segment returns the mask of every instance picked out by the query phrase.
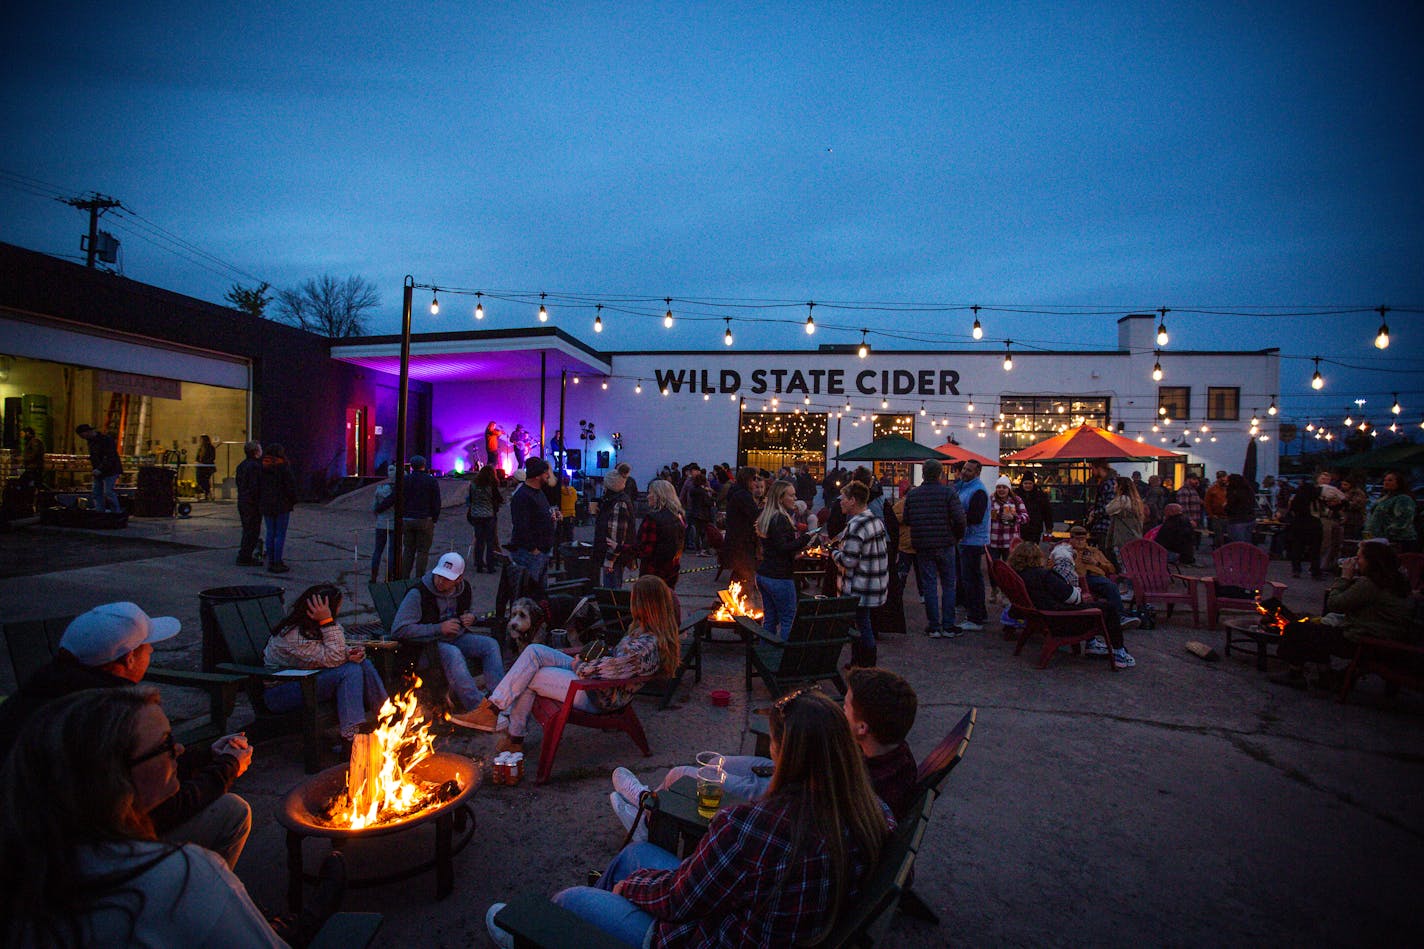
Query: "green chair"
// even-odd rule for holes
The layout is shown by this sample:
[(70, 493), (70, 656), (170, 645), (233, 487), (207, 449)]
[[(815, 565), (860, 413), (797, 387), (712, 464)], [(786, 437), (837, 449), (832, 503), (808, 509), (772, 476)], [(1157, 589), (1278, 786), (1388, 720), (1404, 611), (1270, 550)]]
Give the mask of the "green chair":
[[(700, 684), (702, 677), (702, 643), (707, 615), (706, 610), (691, 614), (682, 624), (679, 631), (682, 641), (679, 667), (672, 677), (653, 680), (637, 695), (660, 699), (659, 710), (669, 706), (686, 672), (693, 671), (695, 683)], [(600, 617), (603, 637), (610, 646), (616, 644), (626, 633), (631, 624), (631, 590), (599, 587), (593, 590)]]
[(847, 688), (840, 671), (840, 657), (844, 648), (851, 640), (850, 631), (855, 620), (855, 596), (799, 599), (795, 618), (786, 642), (769, 634), (756, 622), (744, 616), (738, 616), (737, 621), (747, 635), (746, 688), (750, 691), (754, 676), (761, 676), (774, 696), (780, 696), (794, 686), (829, 679), (843, 696)]

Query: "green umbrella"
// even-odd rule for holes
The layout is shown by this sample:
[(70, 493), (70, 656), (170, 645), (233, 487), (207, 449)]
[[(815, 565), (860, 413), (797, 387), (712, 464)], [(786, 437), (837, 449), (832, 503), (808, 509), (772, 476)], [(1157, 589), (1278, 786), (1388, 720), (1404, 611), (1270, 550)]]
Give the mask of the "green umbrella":
[(838, 460), (845, 461), (920, 462), (928, 460), (948, 461), (945, 456), (935, 449), (898, 435), (892, 435), (879, 438), (866, 445), (838, 455)]

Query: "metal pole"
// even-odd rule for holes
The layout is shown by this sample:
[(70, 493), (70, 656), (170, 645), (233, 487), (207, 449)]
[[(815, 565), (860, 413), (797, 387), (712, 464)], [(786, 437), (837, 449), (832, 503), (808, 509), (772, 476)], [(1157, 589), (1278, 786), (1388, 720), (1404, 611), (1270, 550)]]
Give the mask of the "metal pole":
[(404, 280), (402, 326), (399, 380), (396, 458), (396, 477), (394, 489), (393, 531), (388, 568), (388, 580), (393, 581), (404, 578), (402, 543), (402, 520), (404, 512), (404, 500), (403, 487), (406, 459), (407, 412), (412, 311), (413, 277), (407, 274)]
[(547, 350), (540, 350), (540, 402), (539, 417), (540, 437), (539, 441), (541, 456), (546, 454), (546, 425), (545, 421), (546, 407), (546, 386)]
[[(567, 437), (565, 427), (565, 403), (567, 384), (567, 368), (563, 368), (561, 372), (558, 424), (558, 430), (560, 445), (560, 454), (566, 454)], [(563, 458), (556, 458), (553, 463), (558, 466), (561, 482), (565, 473), (566, 464)]]

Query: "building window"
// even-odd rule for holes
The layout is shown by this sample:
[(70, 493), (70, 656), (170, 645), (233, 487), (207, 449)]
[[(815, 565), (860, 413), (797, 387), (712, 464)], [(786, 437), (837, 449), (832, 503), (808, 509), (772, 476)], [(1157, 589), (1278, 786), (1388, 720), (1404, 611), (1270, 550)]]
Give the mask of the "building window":
[[(897, 435), (913, 441), (915, 436), (915, 414), (874, 414), (872, 425), (872, 439), (877, 439), (893, 435)], [(899, 462), (873, 462), (872, 471), (877, 480), (888, 479), (893, 482), (910, 475), (911, 463)]]
[(1190, 387), (1164, 386), (1159, 388), (1158, 413), (1159, 419), (1164, 418), (1175, 421), (1190, 419)]
[(1207, 420), (1232, 421), (1239, 420), (1240, 416), (1239, 405), (1239, 387), (1208, 387)]
[(738, 465), (762, 468), (775, 473), (783, 466), (805, 467), (816, 477), (825, 471), (827, 427), (827, 413), (764, 412), (742, 409), (739, 430)]
[(1109, 422), (1110, 399), (1094, 396), (1038, 396), (1002, 395), (999, 405), (1000, 419), (987, 412), (975, 415), (970, 422), (976, 433), (984, 431), (980, 424), (992, 428), (996, 422), (1002, 426), (999, 441), (1000, 457), (1007, 455), (1082, 424), (1107, 427)]

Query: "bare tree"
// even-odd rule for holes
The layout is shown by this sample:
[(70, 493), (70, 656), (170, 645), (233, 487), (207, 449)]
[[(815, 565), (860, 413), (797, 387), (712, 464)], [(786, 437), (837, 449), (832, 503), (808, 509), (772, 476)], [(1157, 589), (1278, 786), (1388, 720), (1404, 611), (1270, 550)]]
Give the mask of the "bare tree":
[(273, 298), (267, 292), (271, 285), (264, 281), (255, 288), (248, 288), (235, 282), (223, 297), (236, 309), (260, 318), (265, 317), (266, 308)]
[(332, 339), (363, 335), (365, 331), (365, 313), (379, 305), (378, 289), (363, 278), (354, 275), (342, 280), (327, 274), (306, 281), (294, 290), (279, 290), (277, 297), (277, 319)]

